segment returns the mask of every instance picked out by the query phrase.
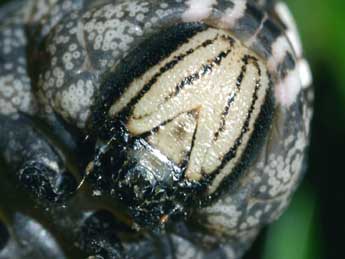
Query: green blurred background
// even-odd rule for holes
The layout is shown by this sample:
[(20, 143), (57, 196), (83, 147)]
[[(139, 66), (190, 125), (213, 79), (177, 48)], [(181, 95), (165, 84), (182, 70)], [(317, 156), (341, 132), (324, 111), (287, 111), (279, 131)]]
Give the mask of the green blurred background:
[(282, 218), (265, 230), (258, 239), (245, 259), (330, 259), (345, 258), (345, 185), (345, 170), (341, 162), (345, 162), (345, 0), (286, 0), (297, 21), (301, 34), (306, 56), (310, 63), (313, 71), (315, 91), (315, 106), (312, 130), (312, 139), (309, 154), (309, 161), (307, 173), (302, 185), (294, 197), (291, 205)]
[[(342, 166), (342, 158), (345, 163), (345, 9), (345, 0), (286, 0), (296, 18), (301, 34), (306, 56), (312, 67), (316, 97), (314, 118), (312, 128), (312, 138), (309, 156), (309, 163), (307, 173), (302, 185), (294, 197), (291, 205), (286, 213), (275, 223), (264, 230), (244, 259), (330, 259), (345, 258), (344, 246), (345, 236), (345, 170)], [(0, 0), (0, 4), (6, 1)]]

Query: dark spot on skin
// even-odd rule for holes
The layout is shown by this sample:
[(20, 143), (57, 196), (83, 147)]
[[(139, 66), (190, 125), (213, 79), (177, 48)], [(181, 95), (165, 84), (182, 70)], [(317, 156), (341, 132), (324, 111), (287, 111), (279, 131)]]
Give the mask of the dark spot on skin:
[(186, 125), (182, 122), (180, 123), (174, 127), (173, 132), (172, 134), (174, 135), (176, 139), (180, 141), (184, 139), (187, 133), (186, 130), (187, 125)]

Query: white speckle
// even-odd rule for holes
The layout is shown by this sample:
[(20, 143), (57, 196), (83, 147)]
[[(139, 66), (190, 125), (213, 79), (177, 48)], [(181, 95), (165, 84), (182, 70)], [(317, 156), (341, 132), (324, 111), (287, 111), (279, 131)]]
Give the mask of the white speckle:
[(52, 170), (56, 172), (59, 172), (59, 167), (56, 161), (49, 160), (48, 158), (43, 157), (42, 159), (44, 163), (45, 164)]
[(152, 26), (153, 25), (149, 22), (148, 22), (144, 25), (144, 29), (148, 29), (147, 30), (151, 28)]
[(275, 71), (277, 67), (284, 59), (287, 52), (291, 49), (290, 45), (285, 36), (281, 36), (276, 39), (272, 46), (272, 55), (268, 61), (268, 68), (270, 72), (271, 72)]
[(145, 17), (144, 14), (141, 13), (136, 16), (136, 20), (142, 22), (143, 21)]
[(302, 46), (297, 27), (293, 17), (289, 9), (285, 3), (280, 2), (276, 4), (275, 9), (278, 15), (288, 28), (287, 33), (286, 31), (287, 36), (291, 42), (297, 57), (301, 57), (302, 55)]
[(74, 43), (69, 46), (69, 51), (72, 52), (76, 50), (77, 48), (77, 44)]
[(63, 55), (63, 62), (67, 63), (71, 61), (70, 60), (72, 59), (72, 57), (71, 53), (67, 52)]
[(6, 63), (4, 67), (5, 67), (6, 70), (10, 70), (13, 69), (13, 64), (11, 63)]
[(84, 81), (80, 79), (79, 81), (78, 79), (77, 86), (81, 89), (84, 85)]
[(221, 23), (223, 23), (226, 27), (233, 28), (235, 25), (238, 19), (239, 19), (244, 16), (244, 15), (246, 8), (246, 1), (238, 0), (234, 0), (233, 3), (234, 3), (234, 7), (232, 8), (228, 8), (225, 12), (224, 16), (221, 19)]
[(69, 62), (70, 63), (66, 63), (65, 68), (68, 70), (72, 70), (74, 67), (73, 63)]
[(137, 3), (139, 2), (130, 2), (128, 3), (127, 4), (127, 11), (129, 12), (129, 16), (131, 17), (135, 17), (138, 13), (146, 13), (150, 10), (146, 7), (148, 4), (147, 2)]
[(153, 23), (153, 24), (158, 22), (158, 18), (156, 17), (152, 17), (151, 19), (151, 23)]
[(72, 54), (74, 59), (76, 59), (80, 58), (81, 55), (79, 51), (74, 51), (76, 52), (72, 52), (74, 53)]
[(310, 67), (308, 63), (305, 59), (300, 59), (297, 64), (297, 68), (299, 72), (302, 85), (303, 88), (308, 88), (312, 83), (312, 75)]
[(301, 85), (299, 72), (296, 68), (295, 70), (289, 72), (287, 76), (280, 82), (277, 85), (275, 91), (275, 95), (278, 101), (284, 106), (288, 107), (296, 101), (297, 96), (301, 90)]
[(94, 190), (93, 192), (93, 196), (101, 196), (102, 193), (98, 190)]
[(264, 186), (261, 186), (259, 190), (261, 193), (265, 193), (267, 190), (267, 186), (263, 185)]
[(164, 9), (168, 8), (169, 7), (167, 3), (163, 3), (159, 5), (161, 6), (160, 7)]
[(202, 0), (204, 1), (196, 0), (190, 0), (186, 2), (189, 8), (183, 13), (182, 18), (184, 22), (188, 22), (199, 21), (204, 19), (208, 17), (211, 13), (212, 9), (212, 5), (216, 4), (216, 0)]

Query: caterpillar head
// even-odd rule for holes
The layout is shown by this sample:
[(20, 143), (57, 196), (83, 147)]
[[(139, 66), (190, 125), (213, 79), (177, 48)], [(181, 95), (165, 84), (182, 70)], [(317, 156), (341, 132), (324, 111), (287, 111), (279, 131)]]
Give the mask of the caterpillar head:
[[(150, 22), (140, 21), (142, 16), (135, 18), (140, 20), (132, 27), (128, 24), (131, 14), (124, 12), (118, 23), (130, 33), (137, 30), (137, 37), (128, 38), (128, 46), (118, 58), (100, 78), (100, 87), (92, 109), (92, 125), (98, 139), (98, 151), (93, 163), (92, 177), (99, 192), (106, 190), (124, 203), (135, 222), (143, 226), (157, 226), (177, 214), (190, 215), (192, 211), (209, 206), (224, 194), (234, 193), (240, 195), (239, 186), (248, 180), (259, 165), (264, 169), (262, 157), (277, 154), (282, 140), (280, 136), (290, 135), (295, 138), (301, 128), (301, 104), (305, 95), (301, 86), (309, 84), (300, 75), (298, 60), (301, 54), (297, 48), (295, 40), (287, 35), (282, 21), (261, 10), (255, 4), (243, 1), (232, 5), (225, 3), (211, 4), (207, 1), (200, 4), (205, 12), (197, 13), (196, 4), (174, 3), (169, 10), (156, 3), (136, 3), (151, 15)], [(109, 15), (104, 6), (97, 14), (104, 23)], [(127, 4), (109, 5), (113, 9), (113, 15)], [(103, 45), (112, 39), (103, 38)], [(297, 174), (299, 169), (290, 170)]]

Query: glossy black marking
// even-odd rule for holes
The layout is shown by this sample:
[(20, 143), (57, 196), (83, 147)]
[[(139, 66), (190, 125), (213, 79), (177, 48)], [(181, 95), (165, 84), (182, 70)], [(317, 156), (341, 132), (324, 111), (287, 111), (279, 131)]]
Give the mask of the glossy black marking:
[(123, 253), (124, 249), (118, 236), (117, 235), (122, 229), (129, 233), (131, 231), (126, 225), (121, 222), (118, 222), (117, 220), (110, 212), (101, 210), (101, 211), (94, 212), (90, 213), (92, 215), (85, 216), (85, 221), (81, 224), (80, 237), (80, 245), (83, 250), (90, 254), (100, 254), (106, 258), (127, 258)]
[(34, 122), (32, 118), (22, 114), (16, 119), (12, 119), (0, 114), (0, 154), (11, 171), (15, 173), (16, 178), (27, 191), (40, 202), (59, 202), (64, 201), (70, 197), (76, 188), (76, 179), (65, 167), (63, 163), (64, 158), (61, 154), (61, 149), (53, 144), (48, 135)]

